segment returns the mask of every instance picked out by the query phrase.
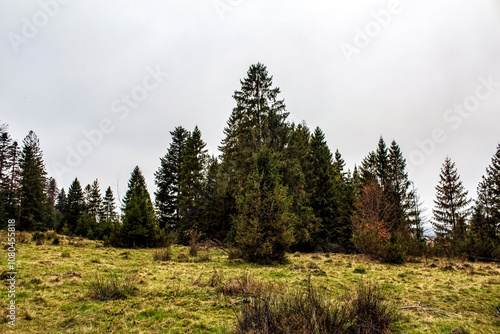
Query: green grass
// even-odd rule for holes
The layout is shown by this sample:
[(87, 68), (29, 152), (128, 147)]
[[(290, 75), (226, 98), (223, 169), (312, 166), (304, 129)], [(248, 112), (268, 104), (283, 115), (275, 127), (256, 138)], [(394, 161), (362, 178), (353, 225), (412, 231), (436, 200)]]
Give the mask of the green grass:
[[(441, 259), (423, 259), (418, 263), (391, 265), (373, 262), (360, 255), (324, 254), (289, 254), (289, 263), (275, 266), (264, 266), (228, 260), (224, 252), (212, 248), (206, 260), (200, 261), (190, 256), (188, 247), (173, 246), (171, 261), (153, 260), (154, 249), (124, 249), (104, 248), (101, 243), (59, 236), (60, 244), (46, 243), (38, 246), (34, 241), (17, 245), (17, 333), (234, 333), (236, 317), (244, 304), (241, 295), (223, 293), (246, 279), (245, 289), (262, 288), (261, 283), (272, 285), (277, 291), (307, 286), (308, 279), (315, 286), (326, 291), (334, 298), (354, 290), (363, 282), (379, 285), (386, 299), (398, 307), (420, 305), (459, 316), (448, 316), (416, 309), (399, 310), (403, 320), (396, 325), (404, 333), (450, 333), (453, 328), (460, 327), (469, 333), (500, 333), (500, 321), (495, 320), (495, 307), (500, 305), (500, 265), (488, 263), (466, 263)], [(95, 300), (89, 290), (96, 273), (104, 277), (114, 277), (120, 282), (128, 277), (133, 277), (134, 291), (125, 295), (123, 299)], [(7, 290), (5, 284), (0, 284), (0, 333), (14, 332), (6, 322)], [(7, 254), (5, 249), (2, 253), (2, 263), (6, 263)], [(4, 236), (0, 234), (0, 243), (5, 243)], [(451, 265), (453, 270), (441, 270)], [(71, 254), (67, 258), (61, 254)]]

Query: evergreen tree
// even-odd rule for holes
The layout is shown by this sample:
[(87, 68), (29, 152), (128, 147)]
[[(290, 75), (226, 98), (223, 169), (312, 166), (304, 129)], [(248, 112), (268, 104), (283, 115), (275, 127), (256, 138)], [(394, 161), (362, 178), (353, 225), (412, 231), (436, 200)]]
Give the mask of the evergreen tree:
[(290, 209), (292, 202), (287, 190), (281, 183), (279, 170), (279, 166), (270, 149), (264, 149), (255, 154), (251, 172), (245, 182), (243, 189), (237, 199), (238, 214), (235, 218), (236, 230), (236, 245), (242, 253), (244, 258), (252, 262), (267, 263), (276, 261), (281, 262), (285, 259), (285, 255), (293, 241), (293, 234), (292, 230), (296, 219)]
[(197, 126), (187, 139), (184, 152), (182, 159), (182, 166), (179, 173), (179, 210), (181, 218), (181, 230), (198, 229), (200, 224), (203, 186), (204, 178), (203, 174), (207, 159), (206, 143), (201, 139), (201, 132)]
[(67, 199), (66, 194), (64, 188), (62, 188), (57, 197), (55, 206), (56, 210), (63, 211), (65, 207)]
[(272, 76), (268, 75), (267, 68), (262, 64), (250, 65), (246, 79), (241, 81), (241, 91), (235, 91), (233, 97), (237, 104), (232, 113), (224, 130), (225, 138), (222, 143), (221, 151), (225, 162), (233, 161), (237, 170), (242, 170), (242, 163), (251, 162), (253, 152), (258, 152), (262, 147), (267, 146), (274, 150), (280, 150), (285, 146), (288, 126), (286, 122), (289, 113), (285, 111), (284, 100), (278, 100), (279, 88), (272, 88)]
[(59, 232), (61, 231), (64, 223), (64, 217), (63, 213), (65, 208), (66, 200), (67, 200), (66, 195), (64, 188), (62, 188), (60, 192), (58, 194), (56, 200), (54, 218), (54, 230), (58, 231)]
[(136, 166), (131, 175), (128, 185), (128, 189), (124, 198), (122, 233), (122, 242), (124, 246), (131, 247), (150, 247), (154, 246), (155, 237), (158, 232), (158, 228), (155, 220), (155, 216), (153, 207), (144, 177), (138, 166)]
[(478, 187), (478, 203), (483, 209), (484, 214), (489, 226), (488, 230), (489, 230), (492, 237), (495, 236), (499, 237), (500, 227), (500, 144), (498, 144), (496, 153), (492, 158), (491, 165), (486, 168), (486, 173)]
[(101, 214), (100, 219), (101, 222), (116, 220), (118, 217), (116, 210), (116, 208), (115, 199), (112, 191), (110, 187), (109, 186), (106, 190), (105, 195), (103, 201)]
[(308, 156), (311, 137), (310, 131), (306, 124), (303, 123), (296, 126), (291, 124), (290, 137), (285, 152), (285, 160), (283, 171), (283, 183), (288, 187), (292, 202), (291, 211), (297, 218), (294, 228), (294, 238), (296, 243), (293, 247), (294, 250), (305, 251), (312, 251), (315, 247), (315, 237), (318, 235), (320, 227), (320, 219), (314, 216), (314, 212), (310, 204), (310, 197), (307, 186), (308, 186), (307, 180), (312, 177)]
[(166, 155), (160, 159), (161, 163), (159, 169), (155, 174), (155, 182), (157, 186), (157, 191), (155, 192), (156, 200), (156, 207), (158, 215), (158, 219), (160, 228), (178, 226), (180, 217), (179, 214), (179, 198), (180, 194), (179, 190), (180, 176), (183, 160), (183, 155), (189, 132), (181, 126), (174, 129), (171, 133), (172, 137), (172, 141)]
[(56, 211), (55, 207), (56, 205), (56, 201), (59, 191), (57, 187), (57, 183), (54, 178), (50, 177), (48, 181), (46, 190), (47, 198), (46, 204), (47, 204), (47, 229), (55, 229), (56, 217), (55, 218)]
[(78, 179), (79, 178), (75, 178), (68, 190), (66, 202), (63, 208), (63, 226), (61, 226), (63, 233), (70, 234), (76, 234), (78, 221), (82, 215), (85, 211), (85, 205), (84, 194), (82, 190), (81, 185)]
[(20, 186), (20, 179), (19, 164), (18, 160), (20, 155), (17, 142), (13, 141), (12, 140), (8, 132), (8, 124), (0, 124), (0, 221), (0, 227), (7, 225), (7, 219), (18, 218), (18, 208), (19, 204), (18, 195), (18, 190)]
[(98, 223), (103, 213), (103, 202), (98, 180), (96, 179), (89, 187), (87, 202), (87, 212), (92, 219), (97, 223)]
[(339, 151), (336, 150), (333, 163), (334, 171), (334, 190), (335, 206), (338, 210), (335, 214), (335, 222), (332, 234), (334, 237), (334, 242), (341, 246), (344, 252), (350, 252), (354, 250), (354, 247), (351, 240), (353, 232), (351, 221), (351, 217), (354, 211), (355, 195), (355, 191), (354, 184), (349, 172), (344, 172), (345, 163)]
[(382, 187), (384, 189), (388, 182), (388, 178), (389, 168), (390, 162), (387, 148), (382, 136), (380, 136), (376, 153), (376, 159), (375, 157), (376, 165), (376, 174), (379, 183)]
[(121, 242), (121, 225), (119, 221), (118, 216), (116, 209), (115, 199), (112, 191), (110, 187), (108, 187), (105, 192), (102, 204), (102, 209), (101, 214), (99, 220), (99, 238), (103, 239), (105, 245), (120, 246)]
[(213, 238), (219, 240), (224, 240), (229, 230), (230, 226), (229, 221), (223, 217), (224, 198), (220, 194), (221, 181), (220, 176), (220, 164), (216, 157), (210, 157), (207, 162), (207, 167), (206, 176), (203, 185), (201, 203), (201, 222), (200, 231), (205, 234), (209, 238)]
[(335, 226), (338, 210), (337, 204), (335, 198), (335, 190), (334, 169), (331, 152), (327, 145), (324, 134), (318, 126), (312, 135), (309, 152), (310, 166), (310, 175), (308, 189), (311, 196), (310, 203), (316, 217), (320, 220), (321, 226), (318, 238), (322, 240), (323, 246), (327, 246), (327, 244), (337, 237), (335, 233), (336, 226)]
[[(392, 210), (389, 220), (391, 232), (400, 236), (409, 237), (409, 226), (408, 221), (410, 205), (410, 183), (406, 169), (406, 162), (397, 143), (393, 140), (389, 150), (388, 161), (389, 163), (387, 167), (385, 193), (387, 199), (390, 203)], [(415, 206), (413, 210), (417, 209)]]
[(422, 241), (425, 239), (424, 234), (424, 219), (422, 216), (422, 204), (420, 200), (420, 196), (417, 193), (417, 191), (414, 186), (412, 182), (412, 188), (409, 194), (408, 199), (408, 224), (411, 236), (417, 240)]
[(474, 214), (470, 223), (471, 230), (469, 243), (470, 245), (470, 253), (477, 256), (492, 258), (493, 257), (500, 257), (500, 145), (498, 145), (496, 154), (492, 157), (492, 161), (486, 170), (486, 175), (483, 176), (477, 190), (478, 198), (474, 210)]
[(454, 163), (448, 156), (444, 162), (441, 170), (439, 183), (436, 187), (436, 199), (434, 200), (435, 206), (433, 210), (434, 219), (433, 223), (436, 234), (436, 242), (448, 256), (452, 256), (461, 251), (466, 235), (466, 220), (469, 214), (469, 207), (470, 199), (467, 198), (467, 191), (465, 190)]
[[(272, 76), (269, 76), (265, 66), (259, 63), (250, 66), (245, 79), (241, 80), (241, 90), (234, 93), (233, 97), (236, 101), (236, 105), (231, 114), (224, 132), (225, 136), (219, 149), (222, 153), (222, 162), (221, 171), (222, 175), (220, 191), (224, 204), (223, 220), (230, 220), (238, 214), (236, 203), (236, 197), (240, 196), (243, 187), (254, 163), (254, 154), (258, 154), (262, 149), (270, 149), (274, 152), (272, 155), (273, 159), (283, 160), (282, 156), (274, 153), (281, 152), (287, 143), (288, 125), (286, 121), (288, 114), (285, 110), (284, 100), (278, 100), (279, 88), (272, 88)], [(234, 227), (227, 236), (228, 241), (235, 238)]]
[(359, 183), (359, 191), (365, 186), (373, 183), (374, 182), (378, 183), (377, 174), (378, 174), (377, 167), (377, 157), (376, 152), (372, 151), (363, 159), (360, 167), (358, 171)]
[(21, 178), (21, 182), (20, 197), (21, 201), (20, 218), (20, 230), (42, 230), (46, 229), (47, 209), (46, 198), (46, 172), (43, 160), (43, 154), (39, 144), (38, 138), (34, 132), (30, 131), (23, 141), (23, 146), (20, 160)]

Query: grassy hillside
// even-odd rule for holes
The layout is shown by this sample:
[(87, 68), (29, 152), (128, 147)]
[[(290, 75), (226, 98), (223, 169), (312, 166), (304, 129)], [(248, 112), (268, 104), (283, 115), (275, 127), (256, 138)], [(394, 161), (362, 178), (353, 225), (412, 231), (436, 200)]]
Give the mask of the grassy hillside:
[[(173, 246), (173, 259), (169, 261), (157, 261), (153, 259), (154, 249), (126, 249), (104, 248), (101, 243), (75, 238), (59, 237), (59, 244), (54, 245), (51, 238), (38, 245), (33, 241), (17, 244), (17, 333), (230, 333), (234, 331), (236, 315), (250, 292), (272, 288), (281, 291), (303, 286), (310, 280), (319, 289), (324, 290), (334, 298), (354, 289), (362, 282), (379, 284), (385, 299), (396, 304), (402, 317), (396, 328), (405, 333), (451, 333), (457, 326), (469, 333), (500, 333), (500, 321), (495, 319), (495, 307), (500, 305), (500, 264), (468, 263), (438, 259), (429, 259), (403, 265), (389, 265), (372, 262), (359, 255), (323, 254), (289, 254), (289, 264), (276, 266), (264, 266), (241, 263), (237, 260), (229, 260), (226, 254), (218, 249), (200, 250), (196, 258), (188, 255), (188, 247)], [(89, 288), (98, 281), (129, 285), (124, 299), (98, 300)], [(0, 333), (7, 333), (11, 331), (7, 321), (7, 287), (4, 279), (0, 291)], [(414, 306), (418, 304), (432, 310), (412, 309), (400, 309), (406, 306)], [(7, 252), (2, 245), (2, 264), (7, 262)], [(5, 246), (5, 234), (0, 239)]]

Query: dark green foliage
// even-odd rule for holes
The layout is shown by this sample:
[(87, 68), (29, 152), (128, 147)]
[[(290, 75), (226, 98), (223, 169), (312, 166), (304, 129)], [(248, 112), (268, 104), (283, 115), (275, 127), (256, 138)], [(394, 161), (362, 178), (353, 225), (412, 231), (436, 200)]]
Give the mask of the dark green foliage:
[[(400, 262), (405, 255), (406, 250), (411, 250), (403, 246), (416, 238), (422, 241), (423, 237), (422, 220), (418, 196), (409, 179), (406, 170), (406, 162), (398, 144), (393, 140), (389, 150), (381, 136), (376, 151), (370, 152), (363, 161), (359, 171), (355, 169), (355, 175), (353, 175), (353, 190), (357, 195), (358, 199), (357, 214), (352, 217), (359, 220), (353, 224), (356, 230), (355, 240), (358, 245), (365, 249), (370, 248), (373, 256), (374, 247), (376, 249), (377, 257), (389, 262)], [(382, 235), (387, 236), (386, 244), (370, 245), (371, 239), (378, 240)], [(366, 193), (366, 187), (373, 189), (376, 184), (380, 190), (378, 196), (371, 196), (375, 193), (370, 190), (371, 195)], [(374, 208), (369, 203), (369, 198), (377, 198), (378, 208)], [(366, 212), (359, 212), (370, 207), (368, 212), (372, 212), (371, 219), (366, 216)], [(365, 217), (364, 222), (360, 225), (359, 217)], [(414, 254), (415, 247), (411, 246), (412, 254)]]
[(200, 226), (199, 230), (209, 238), (220, 240), (224, 240), (230, 228), (231, 218), (224, 216), (224, 202), (225, 198), (221, 196), (223, 185), (223, 177), (220, 171), (220, 164), (215, 157), (210, 157), (207, 162), (206, 174), (201, 193), (201, 213)]
[(453, 256), (461, 253), (465, 251), (465, 239), (467, 231), (466, 220), (469, 214), (469, 207), (470, 199), (467, 198), (467, 192), (463, 185), (454, 163), (447, 156), (441, 170), (439, 183), (436, 187), (436, 199), (434, 200), (435, 206), (433, 210), (434, 220), (432, 223), (436, 234), (436, 246), (448, 256)]
[(5, 228), (8, 220), (18, 216), (19, 204), (20, 173), (19, 166), (20, 153), (17, 141), (13, 141), (8, 132), (8, 124), (0, 124), (0, 227)]
[(498, 145), (497, 151), (493, 157), (490, 166), (487, 167), (486, 172), (482, 179), (477, 189), (478, 199), (474, 208), (474, 213), (470, 222), (470, 229), (468, 241), (468, 253), (471, 255), (489, 258), (500, 258), (500, 145)]
[(60, 226), (61, 231), (65, 227), (67, 228), (70, 234), (76, 234), (76, 230), (79, 218), (84, 213), (85, 209), (84, 195), (78, 178), (75, 178), (68, 191), (68, 195), (64, 206), (63, 213), (63, 226)]
[[(241, 80), (241, 90), (234, 93), (233, 97), (236, 101), (236, 105), (231, 114), (224, 132), (225, 136), (219, 149), (222, 153), (222, 161), (221, 172), (223, 176), (221, 180), (220, 195), (224, 202), (224, 217), (233, 217), (237, 215), (236, 197), (238, 197), (242, 187), (251, 171), (254, 160), (254, 154), (265, 148), (281, 153), (286, 144), (288, 128), (286, 121), (288, 114), (285, 110), (284, 100), (278, 100), (279, 88), (272, 88), (272, 76), (269, 76), (265, 66), (259, 63), (250, 66), (245, 79)], [(234, 227), (227, 237), (234, 241), (235, 232)]]
[(166, 155), (160, 159), (161, 163), (159, 169), (155, 174), (155, 182), (157, 186), (157, 191), (155, 192), (156, 200), (156, 207), (158, 215), (158, 219), (160, 228), (172, 228), (178, 225), (180, 220), (179, 211), (179, 197), (180, 177), (183, 161), (183, 154), (189, 133), (187, 130), (180, 126), (174, 129), (171, 133), (172, 137), (172, 141)]
[(181, 232), (190, 229), (195, 229), (199, 228), (200, 222), (202, 216), (204, 175), (203, 174), (207, 159), (207, 150), (205, 149), (206, 143), (204, 143), (201, 137), (201, 132), (197, 125), (186, 141), (181, 168), (179, 172), (179, 203), (180, 223), (178, 228)]
[[(408, 212), (412, 203), (409, 196), (413, 196), (410, 192), (411, 183), (408, 178), (408, 175), (406, 171), (406, 162), (398, 145), (395, 141), (392, 141), (388, 158), (389, 164), (387, 167), (388, 173), (385, 188), (386, 197), (387, 197), (391, 204), (391, 218), (390, 231), (395, 235), (403, 236), (408, 236), (409, 229), (408, 218)], [(413, 207), (413, 211), (418, 210), (418, 207)]]
[(106, 190), (105, 195), (103, 200), (102, 209), (101, 215), (99, 220), (102, 222), (112, 221), (117, 219), (117, 216), (115, 200), (113, 193), (110, 187), (109, 186)]
[(123, 201), (124, 205), (123, 210), (122, 228), (121, 232), (122, 236), (122, 244), (127, 247), (153, 247), (155, 243), (155, 238), (158, 232), (158, 227), (155, 219), (154, 210), (146, 184), (145, 180), (138, 166), (137, 165), (131, 175), (128, 185), (128, 189)]
[(96, 179), (89, 187), (86, 200), (86, 209), (88, 214), (96, 223), (100, 221), (100, 217), (102, 217), (103, 213), (103, 202), (101, 194), (98, 180)]
[(262, 296), (252, 299), (249, 304), (245, 304), (242, 309), (242, 313), (237, 320), (237, 333), (288, 334), (300, 334), (313, 333), (317, 334), (386, 333), (391, 331), (391, 327), (399, 318), (393, 306), (383, 301), (381, 292), (378, 288), (370, 286), (360, 286), (355, 295), (345, 295), (337, 301), (331, 302), (330, 297), (325, 291), (316, 289), (309, 283), (305, 291), (296, 291), (276, 296)]
[(335, 197), (335, 174), (332, 155), (327, 145), (324, 134), (318, 126), (312, 134), (309, 152), (308, 190), (310, 194), (310, 204), (314, 212), (315, 217), (320, 220), (320, 227), (319, 232), (316, 236), (316, 242), (321, 241), (323, 245), (327, 244), (335, 237), (334, 232), (336, 225), (336, 216), (338, 212), (337, 203)]
[(46, 207), (47, 215), (46, 228), (51, 230), (55, 229), (56, 221), (56, 202), (59, 191), (57, 187), (57, 183), (54, 178), (50, 177), (47, 184), (46, 195), (47, 193), (47, 202), (46, 200), (47, 209)]
[(242, 251), (245, 258), (249, 261), (262, 263), (281, 262), (285, 259), (285, 255), (293, 240), (292, 228), (295, 223), (296, 218), (290, 209), (292, 202), (287, 190), (281, 183), (278, 162), (270, 149), (264, 149), (260, 152), (255, 154), (252, 169), (240, 193), (236, 199), (238, 214), (235, 218), (236, 230), (236, 236), (235, 241), (238, 248)]
[(283, 170), (283, 182), (288, 188), (292, 201), (291, 211), (297, 218), (294, 230), (295, 245), (293, 246), (293, 250), (310, 251), (315, 248), (315, 237), (318, 235), (320, 227), (320, 220), (315, 217), (313, 209), (310, 205), (310, 195), (308, 191), (308, 185), (307, 180), (311, 177), (310, 162), (308, 158), (310, 141), (311, 137), (307, 124), (303, 123), (296, 126), (292, 124), (290, 132), (289, 143), (285, 151), (285, 156), (286, 160)]
[(341, 247), (344, 252), (351, 252), (354, 250), (354, 246), (351, 241), (353, 232), (351, 221), (351, 217), (354, 211), (355, 195), (355, 188), (352, 177), (347, 173), (344, 170), (345, 163), (341, 156), (340, 152), (338, 150), (335, 152), (334, 167), (334, 189), (337, 212), (336, 211), (334, 229), (332, 230), (333, 240), (336, 243)]
[(22, 204), (20, 210), (20, 230), (46, 230), (47, 213), (46, 182), (47, 183), (45, 166), (43, 160), (43, 154), (40, 147), (38, 138), (34, 132), (30, 131), (23, 141), (23, 146), (20, 161), (21, 179), (20, 198)]

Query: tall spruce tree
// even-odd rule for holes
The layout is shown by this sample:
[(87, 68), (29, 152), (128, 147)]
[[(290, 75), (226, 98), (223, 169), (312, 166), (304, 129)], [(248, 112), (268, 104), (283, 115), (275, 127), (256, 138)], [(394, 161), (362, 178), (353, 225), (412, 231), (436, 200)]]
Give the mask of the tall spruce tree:
[(62, 188), (60, 192), (58, 194), (56, 200), (54, 218), (54, 230), (60, 232), (62, 229), (64, 222), (64, 214), (63, 214), (66, 203), (67, 198), (66, 195), (64, 188)]
[(64, 188), (62, 188), (57, 197), (55, 206), (56, 210), (63, 211), (66, 204), (67, 199), (66, 194)]
[(163, 228), (171, 226), (178, 226), (180, 218), (179, 211), (179, 200), (180, 194), (179, 190), (180, 182), (180, 177), (183, 161), (183, 156), (187, 139), (190, 133), (180, 125), (171, 132), (172, 137), (172, 141), (165, 156), (159, 159), (161, 162), (158, 170), (155, 174), (155, 183), (157, 187), (155, 194), (155, 203), (158, 215), (159, 227)]
[(224, 210), (224, 198), (220, 195), (221, 181), (220, 164), (217, 158), (211, 156), (207, 161), (206, 176), (203, 185), (201, 203), (201, 222), (200, 230), (209, 238), (213, 238), (219, 240), (224, 240), (230, 228), (230, 221), (223, 216)]
[(320, 229), (320, 219), (315, 217), (313, 209), (310, 205), (310, 194), (308, 193), (307, 182), (312, 176), (310, 165), (310, 160), (308, 159), (311, 136), (310, 131), (305, 123), (301, 123), (296, 126), (292, 123), (290, 131), (290, 137), (285, 152), (285, 160), (283, 171), (283, 182), (288, 188), (292, 201), (291, 209), (293, 213), (297, 218), (294, 228), (294, 237), (295, 241), (294, 250), (305, 251), (312, 251), (315, 247), (315, 238), (318, 234)]
[(100, 221), (104, 222), (109, 221), (116, 220), (118, 217), (116, 210), (115, 198), (111, 189), (109, 186), (106, 190), (105, 195), (103, 199), (102, 208), (100, 219)]
[(68, 194), (66, 200), (63, 210), (63, 224), (61, 227), (63, 233), (76, 234), (77, 230), (78, 221), (84, 212), (85, 210), (85, 205), (84, 194), (79, 181), (76, 177), (68, 189)]
[(236, 230), (235, 242), (245, 258), (250, 261), (262, 263), (281, 262), (285, 259), (286, 252), (293, 242), (293, 227), (295, 223), (296, 217), (291, 211), (290, 207), (292, 202), (287, 190), (281, 183), (279, 169), (278, 160), (274, 158), (272, 150), (266, 148), (255, 154), (251, 172), (246, 180), (242, 191), (236, 199), (238, 214), (235, 218)]
[(335, 241), (336, 237), (335, 233), (336, 227), (336, 215), (338, 212), (337, 204), (335, 198), (335, 185), (333, 159), (331, 152), (326, 142), (324, 134), (318, 126), (312, 136), (309, 150), (310, 168), (310, 175), (308, 189), (311, 196), (310, 203), (315, 215), (320, 221), (321, 225), (319, 233), (316, 237), (322, 244), (322, 246), (327, 246), (330, 242)]
[(344, 171), (345, 163), (339, 151), (337, 149), (334, 156), (333, 168), (334, 166), (334, 188), (335, 206), (338, 210), (335, 214), (335, 222), (333, 231), (334, 241), (341, 246), (344, 252), (350, 252), (354, 250), (354, 246), (351, 241), (353, 232), (351, 221), (351, 217), (354, 211), (355, 195), (355, 191), (354, 184), (349, 172)]
[(267, 67), (260, 63), (250, 66), (245, 79), (241, 80), (241, 90), (234, 93), (233, 97), (236, 102), (235, 106), (224, 130), (225, 138), (222, 143), (221, 150), (225, 163), (232, 161), (235, 165), (232, 167), (236, 170), (244, 170), (243, 164), (252, 161), (252, 153), (258, 152), (262, 147), (266, 146), (274, 150), (280, 150), (285, 146), (288, 127), (286, 120), (289, 114), (286, 110), (284, 100), (278, 100), (278, 95), (280, 91), (279, 87), (272, 88), (272, 76), (268, 76)]
[(384, 140), (383, 140), (382, 136), (380, 136), (376, 153), (376, 160), (375, 158), (376, 166), (376, 174), (379, 183), (383, 189), (385, 188), (388, 183), (388, 177), (390, 165), (388, 150)]
[(500, 220), (500, 144), (498, 144), (496, 153), (492, 158), (491, 164), (486, 168), (486, 174), (482, 179), (478, 187), (478, 203), (483, 209), (485, 217), (488, 222), (490, 232), (492, 236), (495, 235), (499, 236)]
[(435, 206), (433, 210), (434, 221), (432, 222), (436, 235), (436, 242), (448, 256), (453, 256), (462, 251), (466, 235), (466, 220), (469, 215), (469, 208), (470, 200), (467, 196), (468, 194), (463, 185), (454, 163), (448, 156), (444, 162), (441, 170), (439, 183), (436, 187), (436, 199), (434, 200)]
[(46, 181), (47, 183), (45, 166), (43, 160), (43, 155), (38, 138), (34, 132), (30, 131), (23, 141), (23, 146), (20, 161), (21, 179), (20, 200), (21, 198), (20, 221), (20, 230), (39, 230), (41, 231), (46, 229), (47, 209), (46, 199)]
[(424, 230), (424, 218), (422, 214), (422, 203), (416, 189), (411, 182), (411, 190), (408, 196), (408, 223), (409, 229), (411, 236), (417, 240), (421, 241), (425, 241)]
[(54, 178), (50, 177), (48, 181), (46, 190), (47, 198), (46, 204), (47, 204), (47, 229), (55, 229), (56, 219), (55, 215), (56, 213), (56, 202), (59, 191), (57, 187), (57, 183)]
[[(241, 80), (241, 90), (235, 92), (233, 96), (236, 102), (236, 106), (232, 112), (224, 130), (225, 137), (219, 149), (222, 153), (222, 161), (221, 172), (223, 176), (220, 189), (225, 211), (222, 215), (230, 220), (238, 214), (236, 199), (241, 195), (247, 178), (252, 171), (255, 155), (265, 148), (273, 151), (272, 159), (283, 160), (283, 156), (275, 153), (281, 152), (286, 145), (288, 129), (288, 124), (286, 120), (288, 116), (283, 99), (279, 101), (278, 96), (280, 92), (279, 88), (272, 88), (272, 76), (269, 76), (266, 67), (262, 64), (250, 65), (246, 79)], [(236, 224), (233, 224), (233, 229), (228, 235), (227, 240), (234, 240)]]
[(4, 226), (5, 228), (8, 219), (18, 218), (18, 208), (19, 204), (18, 197), (18, 190), (20, 186), (19, 158), (20, 154), (17, 142), (13, 141), (8, 132), (8, 125), (4, 123), (5, 124), (0, 124), (0, 220), (0, 227)]
[(111, 187), (108, 187), (105, 192), (102, 205), (102, 209), (101, 214), (99, 220), (99, 238), (103, 239), (105, 245), (118, 246), (121, 244), (121, 226), (116, 209), (115, 199)]
[(98, 223), (102, 215), (103, 209), (102, 197), (100, 189), (98, 180), (96, 178), (89, 187), (87, 202), (87, 212), (92, 219), (97, 223)]
[[(410, 232), (408, 221), (410, 205), (415, 203), (411, 201), (411, 194), (410, 183), (406, 169), (406, 161), (402, 153), (398, 144), (393, 140), (389, 150), (387, 171), (385, 193), (387, 199), (391, 204), (392, 211), (391, 213), (390, 222), (391, 232), (400, 236), (409, 236), (409, 230)], [(419, 208), (413, 207), (413, 211)]]
[(207, 155), (206, 144), (201, 137), (201, 132), (197, 125), (186, 141), (184, 153), (182, 159), (182, 166), (179, 173), (179, 196), (180, 228), (182, 230), (195, 229), (199, 229), (199, 227), (202, 211), (204, 172), (205, 167), (208, 156)]
[(469, 243), (470, 247), (469, 251), (472, 255), (491, 258), (496, 258), (500, 257), (500, 144), (498, 144), (496, 153), (492, 158), (491, 164), (487, 167), (486, 172), (477, 188), (478, 199), (474, 208), (474, 213), (470, 223), (470, 234)]
[(123, 201), (124, 205), (123, 209), (122, 228), (122, 242), (125, 247), (153, 247), (158, 230), (155, 218), (154, 210), (144, 177), (138, 166), (136, 166), (131, 175), (128, 185), (128, 189)]

